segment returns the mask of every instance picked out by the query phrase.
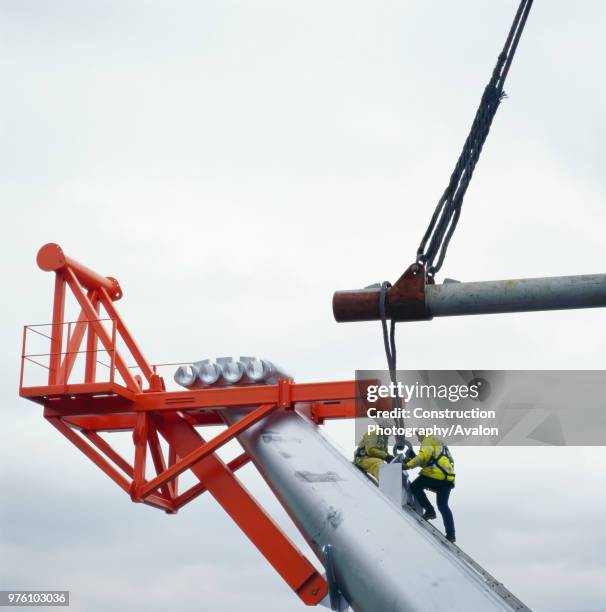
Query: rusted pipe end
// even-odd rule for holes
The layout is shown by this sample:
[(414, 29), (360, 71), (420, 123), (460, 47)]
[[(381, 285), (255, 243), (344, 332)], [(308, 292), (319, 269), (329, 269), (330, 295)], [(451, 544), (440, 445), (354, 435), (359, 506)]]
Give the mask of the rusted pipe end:
[(332, 303), (334, 319), (338, 322), (345, 322), (379, 320), (380, 316), (379, 307), (380, 289), (347, 290), (338, 291), (334, 293)]
[[(432, 318), (425, 301), (425, 270), (420, 264), (413, 264), (387, 292), (386, 299), (386, 310), (387, 318), (398, 321), (428, 320)], [(339, 291), (335, 292), (333, 296), (333, 314), (337, 322), (347, 322), (380, 320), (380, 310), (379, 306), (380, 294), (380, 288), (366, 288), (368, 289)]]

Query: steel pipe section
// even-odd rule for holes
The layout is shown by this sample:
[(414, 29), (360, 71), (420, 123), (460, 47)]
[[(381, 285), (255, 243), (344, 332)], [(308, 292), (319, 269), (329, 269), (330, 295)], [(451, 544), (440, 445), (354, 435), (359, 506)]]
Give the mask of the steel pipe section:
[(229, 357), (218, 358), (217, 363), (221, 370), (224, 383), (228, 385), (232, 385), (241, 381), (245, 372), (245, 365), (240, 361), (235, 361)]
[(427, 309), (433, 317), (464, 315), (588, 308), (602, 307), (606, 306), (606, 274), (540, 278), (477, 282), (448, 282), (438, 285), (425, 285), (425, 291)]
[(178, 384), (189, 389), (195, 388), (195, 384), (198, 376), (198, 371), (193, 364), (185, 364), (180, 366), (179, 366), (174, 375), (174, 381)]
[[(439, 285), (425, 284), (419, 292), (413, 278), (410, 290), (405, 286), (406, 280), (396, 292), (396, 284), (387, 293), (387, 317), (397, 321), (409, 321), (428, 320), (434, 317), (448, 316), (591, 308), (606, 306), (606, 274), (473, 282), (447, 281)], [(362, 290), (336, 291), (333, 297), (333, 314), (337, 322), (345, 322), (379, 320), (379, 289), (373, 287)]]
[(247, 381), (253, 384), (277, 384), (278, 379), (292, 379), (292, 377), (281, 368), (273, 363), (264, 359), (259, 359), (252, 357), (240, 357), (240, 361), (244, 364), (245, 370), (245, 376)]
[(289, 379), (293, 378), (282, 369), (269, 361), (252, 357), (240, 357), (240, 361), (229, 357), (218, 358), (214, 364), (208, 359), (189, 364), (179, 366), (174, 375), (175, 382), (181, 386), (191, 389), (212, 386), (247, 384), (277, 384), (279, 378)]
[(219, 381), (222, 375), (222, 370), (220, 366), (205, 359), (204, 361), (196, 363), (198, 380), (202, 386), (209, 386), (213, 385)]
[[(383, 494), (337, 450), (325, 439), (316, 425), (295, 411), (279, 410), (245, 431), (237, 438), (321, 561), (322, 549), (328, 545), (331, 553), (331, 572), (340, 591), (357, 612), (425, 612), (429, 610), (446, 610), (453, 612), (513, 610), (488, 588), (473, 572), (456, 559), (444, 546)], [(233, 424), (246, 414), (246, 410), (220, 412), (226, 423)]]

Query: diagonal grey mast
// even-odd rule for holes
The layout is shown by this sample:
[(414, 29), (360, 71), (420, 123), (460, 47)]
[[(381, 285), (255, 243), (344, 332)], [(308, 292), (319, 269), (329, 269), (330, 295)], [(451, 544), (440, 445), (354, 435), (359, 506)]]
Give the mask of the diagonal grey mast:
[[(404, 511), (379, 490), (333, 446), (326, 439), (314, 423), (295, 411), (278, 411), (246, 431), (237, 438), (327, 570), (327, 577), (331, 588), (332, 610), (343, 610), (347, 603), (357, 612), (425, 612), (429, 609), (463, 612), (478, 610), (485, 612), (528, 610), (522, 603), (474, 562), (467, 562), (450, 546), (419, 522), (416, 514)], [(221, 411), (227, 424), (235, 423), (248, 412)], [(393, 466), (401, 473), (402, 466)]]

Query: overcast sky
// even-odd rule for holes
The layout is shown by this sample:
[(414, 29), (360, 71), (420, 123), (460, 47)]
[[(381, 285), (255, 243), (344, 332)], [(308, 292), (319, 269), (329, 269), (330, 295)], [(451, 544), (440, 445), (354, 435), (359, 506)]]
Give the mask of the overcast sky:
[[(212, 499), (204, 495), (174, 517), (134, 503), (41, 418), (39, 408), (17, 398), (21, 325), (51, 320), (52, 277), (35, 267), (36, 250), (49, 240), (60, 243), (69, 255), (120, 281), (125, 295), (118, 307), (151, 362), (172, 362), (228, 355), (259, 355), (276, 361), (302, 381), (346, 380), (358, 369), (382, 368), (384, 356), (378, 323), (337, 325), (331, 316), (331, 292), (397, 278), (412, 261), (429, 216), (448, 179), (517, 6), (515, 0), (469, 1), (180, 1), (0, 0), (0, 64), (2, 77), (0, 159), (2, 294), (1, 544), (0, 588), (70, 589), (75, 612), (296, 611), (303, 606)], [(506, 87), (509, 98), (501, 105), (470, 188), (442, 275), (462, 280), (604, 272), (606, 212), (604, 69), (606, 2), (536, 0)], [(606, 611), (605, 455), (602, 448), (456, 449), (458, 484), (452, 498), (459, 543), (531, 607), (540, 611)], [(399, 367), (414, 369), (604, 369), (604, 311), (456, 318), (398, 326)], [(287, 519), (250, 467), (241, 476), (298, 541)], [(331, 423), (327, 431), (349, 455), (354, 442), (351, 423)], [(403, 567), (415, 555), (403, 545)]]

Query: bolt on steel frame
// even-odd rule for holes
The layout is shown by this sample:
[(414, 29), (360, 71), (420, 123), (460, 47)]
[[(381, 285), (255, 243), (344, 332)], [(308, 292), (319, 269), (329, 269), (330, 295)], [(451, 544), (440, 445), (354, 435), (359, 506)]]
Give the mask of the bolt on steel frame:
[[(113, 304), (123, 296), (117, 279), (100, 275), (67, 256), (57, 244), (48, 243), (38, 251), (37, 262), (41, 270), (55, 272), (55, 283), (48, 363), (48, 380), (46, 385), (27, 386), (24, 382), (24, 369), (27, 362), (39, 363), (27, 350), (28, 332), (36, 331), (32, 325), (24, 327), (20, 388), (20, 396), (43, 405), (45, 418), (135, 501), (173, 513), (206, 491), (214, 497), (305, 604), (316, 606), (328, 592), (326, 581), (251, 495), (234, 473), (251, 460), (244, 452), (226, 464), (216, 452), (244, 431), (276, 410), (293, 410), (297, 406), (307, 406), (315, 423), (322, 423), (326, 419), (355, 417), (359, 408), (357, 400), (364, 397), (365, 383), (353, 381), (301, 384), (282, 378), (277, 384), (168, 391), (156, 367), (149, 364)], [(225, 424), (219, 412), (242, 407), (252, 408), (247, 416), (207, 441), (196, 428)], [(124, 458), (101, 433), (132, 431), (134, 450), (132, 462)], [(81, 310), (76, 322), (65, 322), (65, 308), (68, 288)], [(101, 380), (97, 373), (98, 355), (102, 350), (109, 356), (109, 380)], [(199, 481), (184, 491), (179, 491), (179, 476), (189, 469)], [(79, 355), (84, 355), (83, 380), (76, 380), (74, 366)], [(155, 477), (146, 478), (148, 457), (152, 461)], [(141, 374), (134, 374), (128, 364), (132, 358)], [(160, 437), (168, 444), (168, 452), (163, 452)], [(118, 348), (118, 340), (125, 346), (124, 352)], [(108, 316), (101, 318), (101, 307)]]

